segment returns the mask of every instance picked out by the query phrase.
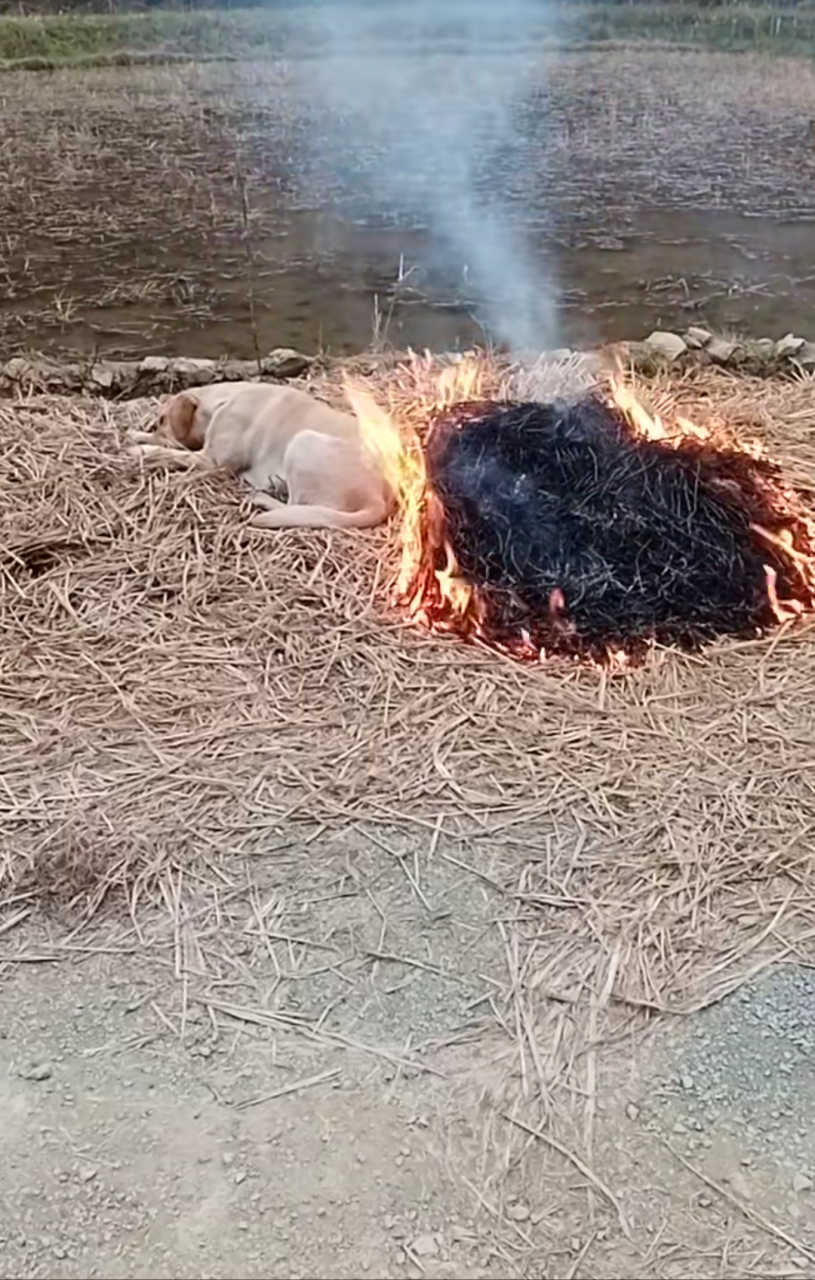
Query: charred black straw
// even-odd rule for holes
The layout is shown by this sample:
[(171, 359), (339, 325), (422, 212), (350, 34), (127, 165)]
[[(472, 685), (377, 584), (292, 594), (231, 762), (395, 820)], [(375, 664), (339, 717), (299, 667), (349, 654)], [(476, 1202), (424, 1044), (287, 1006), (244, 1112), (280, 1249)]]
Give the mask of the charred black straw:
[(643, 439), (621, 411), (594, 396), (572, 403), (465, 403), (437, 414), (426, 439), (428, 482), (443, 506), (445, 531), (464, 577), (479, 590), (484, 630), (491, 640), (511, 645), (528, 636), (532, 644), (547, 651), (602, 658), (612, 649), (637, 654), (651, 641), (695, 648), (716, 636), (754, 636), (777, 623), (768, 591), (766, 566), (775, 572), (780, 598), (800, 598), (803, 590), (794, 559), (770, 545), (752, 526), (759, 525), (773, 534), (792, 528), (798, 552), (811, 555), (808, 528), (791, 519), (779, 470), (772, 462), (686, 436), (674, 442)]

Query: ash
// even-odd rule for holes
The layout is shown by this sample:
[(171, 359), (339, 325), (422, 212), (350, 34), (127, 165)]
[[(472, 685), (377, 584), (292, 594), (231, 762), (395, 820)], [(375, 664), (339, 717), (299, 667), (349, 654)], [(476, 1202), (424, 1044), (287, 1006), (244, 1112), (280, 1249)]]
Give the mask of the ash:
[[(646, 440), (636, 433), (622, 413), (592, 394), (575, 402), (467, 403), (442, 411), (432, 422), (426, 442), (428, 481), (444, 508), (444, 528), (464, 577), (479, 590), (483, 629), (488, 638), (510, 645), (527, 640), (538, 650), (604, 658), (612, 650), (641, 653), (650, 641), (693, 649), (718, 635), (752, 636), (777, 623), (768, 592), (765, 565), (776, 572), (778, 597), (793, 598), (802, 592), (792, 560), (768, 547), (749, 526), (756, 523), (774, 533), (795, 525), (784, 503), (785, 490), (775, 464), (688, 437), (675, 442)], [(810, 553), (806, 532), (796, 531), (796, 549)]]

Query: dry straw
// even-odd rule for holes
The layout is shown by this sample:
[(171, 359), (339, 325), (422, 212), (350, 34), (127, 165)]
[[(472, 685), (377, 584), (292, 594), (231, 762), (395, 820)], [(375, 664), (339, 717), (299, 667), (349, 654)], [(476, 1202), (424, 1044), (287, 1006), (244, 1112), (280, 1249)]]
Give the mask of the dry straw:
[[(411, 629), (386, 603), (396, 549), (388, 532), (268, 534), (247, 529), (238, 485), (223, 477), (144, 471), (120, 451), (125, 428), (141, 424), (150, 406), (40, 397), (0, 407), (1, 581), (0, 747), (2, 751), (0, 925), (27, 905), (54, 900), (84, 914), (121, 889), (135, 908), (169, 868), (240, 859), (312, 828), (398, 827), (409, 849), (433, 850), (499, 887), (508, 902), (507, 951), (511, 980), (504, 1018), (515, 1028), (522, 1079), (550, 1091), (603, 1026), (624, 1027), (644, 1010), (683, 1010), (715, 999), (772, 959), (815, 956), (812, 844), (814, 826), (815, 634), (806, 625), (755, 643), (723, 644), (694, 659), (657, 651), (644, 669), (616, 678), (563, 666), (532, 668)], [(799, 484), (815, 483), (815, 400), (812, 383), (751, 381), (710, 372), (647, 389), (652, 403), (763, 438)], [(381, 364), (352, 370), (383, 404), (417, 405), (433, 371)], [(317, 387), (330, 398), (339, 392), (339, 371)], [(491, 367), (494, 390), (505, 373)]]

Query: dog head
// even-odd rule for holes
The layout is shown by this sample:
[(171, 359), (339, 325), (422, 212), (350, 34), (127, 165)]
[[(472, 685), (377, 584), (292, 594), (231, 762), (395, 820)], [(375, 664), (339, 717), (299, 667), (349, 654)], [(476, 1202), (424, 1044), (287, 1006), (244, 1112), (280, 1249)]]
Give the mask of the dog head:
[(185, 391), (170, 397), (164, 401), (160, 407), (158, 417), (158, 431), (187, 449), (196, 450), (203, 448), (206, 424), (202, 413), (199, 399), (194, 394)]

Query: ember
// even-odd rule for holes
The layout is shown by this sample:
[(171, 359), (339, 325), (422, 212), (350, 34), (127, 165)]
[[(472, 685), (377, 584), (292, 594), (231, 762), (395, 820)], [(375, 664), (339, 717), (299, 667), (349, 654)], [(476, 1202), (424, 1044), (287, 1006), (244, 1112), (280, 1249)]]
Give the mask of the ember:
[(443, 397), (430, 411), (421, 447), (412, 450), (413, 469), (401, 483), (403, 561), (396, 596), (412, 617), (434, 630), (455, 632), (520, 657), (539, 658), (557, 654), (608, 664), (640, 659), (653, 642), (693, 649), (718, 636), (749, 637), (815, 608), (815, 525), (801, 497), (785, 483), (777, 466), (758, 452), (715, 445), (705, 432), (680, 419), (673, 435), (644, 411), (627, 388), (619, 386), (607, 397), (592, 393), (576, 401), (520, 402)]

